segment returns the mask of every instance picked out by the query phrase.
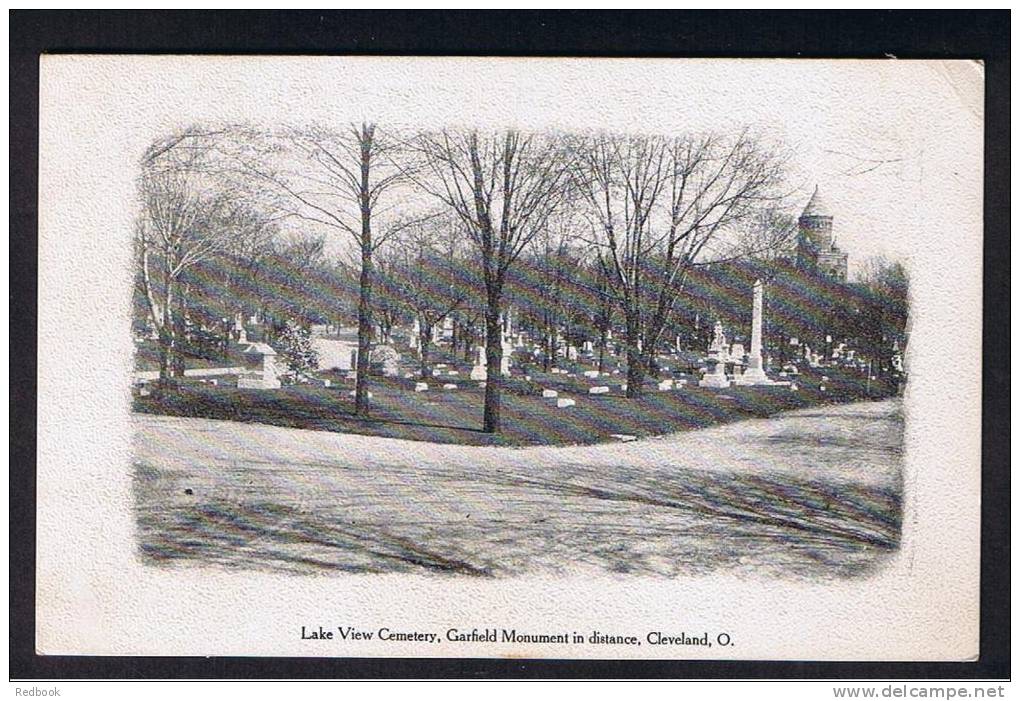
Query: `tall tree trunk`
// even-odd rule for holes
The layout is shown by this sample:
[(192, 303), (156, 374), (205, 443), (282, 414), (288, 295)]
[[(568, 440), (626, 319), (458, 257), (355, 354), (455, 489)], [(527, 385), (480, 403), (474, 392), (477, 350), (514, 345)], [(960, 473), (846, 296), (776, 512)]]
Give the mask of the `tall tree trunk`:
[(433, 326), (427, 322), (420, 325), (421, 332), (419, 335), (420, 361), (420, 374), (422, 379), (425, 380), (428, 378), (429, 374), (428, 362)]
[(549, 373), (555, 356), (555, 332), (552, 322), (548, 316), (545, 316), (544, 323), (543, 356), (543, 370)]
[(173, 312), (173, 280), (167, 274), (164, 289), (163, 319), (159, 329), (160, 347), (160, 375), (159, 384), (162, 390), (167, 390), (173, 388), (177, 364), (176, 357), (176, 325)]
[(372, 128), (363, 124), (361, 133), (360, 186), (361, 229), (361, 270), (359, 290), (358, 321), (358, 351), (355, 394), (355, 415), (366, 418), (369, 414), (368, 381), (370, 365), (370, 351), (373, 329), (371, 300), (372, 296), (373, 273), (371, 216), (371, 195), (370, 174), (372, 147)]
[(600, 329), (599, 344), (598, 367), (599, 374), (605, 372), (605, 354), (607, 343), (607, 332), (605, 328)]
[(640, 328), (637, 309), (628, 309), (626, 315), (627, 351), (627, 388), (626, 397), (635, 398), (642, 396), (645, 376), (645, 369), (643, 363), (642, 352), (638, 347), (640, 340)]
[(155, 293), (151, 279), (149, 263), (149, 252), (147, 247), (143, 247), (142, 260), (143, 285), (153, 324), (158, 334), (162, 320), (162, 311), (160, 306), (155, 297)]
[[(368, 395), (368, 378), (370, 366), (370, 354), (373, 329), (371, 304), (372, 284), (372, 263), (371, 246), (363, 241), (362, 246), (360, 285), (358, 312), (358, 351), (356, 371), (355, 404), (355, 414), (359, 416), (367, 416), (369, 412)], [(367, 226), (367, 221), (363, 226)]]
[(501, 398), (502, 376), (500, 372), (502, 359), (502, 348), (501, 303), (499, 291), (493, 291), (489, 295), (485, 318), (486, 328), (486, 351), (487, 373), (484, 402), (483, 431), (487, 433), (498, 433), (501, 429)]

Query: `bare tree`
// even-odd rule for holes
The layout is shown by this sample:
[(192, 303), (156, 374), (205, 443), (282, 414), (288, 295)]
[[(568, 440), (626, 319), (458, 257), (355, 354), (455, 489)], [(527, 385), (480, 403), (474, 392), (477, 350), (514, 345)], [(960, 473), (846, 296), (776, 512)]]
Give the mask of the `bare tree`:
[(755, 262), (764, 282), (767, 283), (777, 275), (783, 261), (791, 257), (796, 243), (798, 228), (796, 218), (780, 206), (769, 206), (748, 217), (742, 229), (735, 251), (735, 255)]
[(307, 324), (310, 310), (320, 305), (317, 298), (324, 286), (316, 284), (320, 274), (326, 267), (326, 236), (320, 232), (293, 232), (276, 240), (269, 257), (270, 278), (263, 310), (264, 322), (272, 319), (274, 328), (283, 328), (288, 320), (292, 320), (303, 326)]
[(265, 300), (262, 284), (267, 262), (272, 256), (280, 236), (279, 219), (251, 206), (239, 206), (234, 214), (235, 233), (227, 243), (225, 253), (232, 259), (233, 265), (227, 267), (228, 278), (226, 287), (231, 293), (231, 299), (224, 302), (236, 304), (235, 312), (240, 313), (244, 316), (264, 310)]
[(477, 285), (469, 267), (465, 265), (461, 248), (462, 226), (457, 218), (450, 216), (434, 218), (408, 228), (390, 245), (387, 255), (386, 295), (395, 307), (406, 311), (417, 321), (419, 345), (418, 349), (420, 372), (423, 378), (430, 374), (429, 359), (434, 330), (447, 318), (464, 305), (465, 301), (477, 291)]
[(625, 320), (629, 397), (640, 396), (646, 374), (653, 365), (659, 340), (690, 270), (732, 226), (771, 199), (781, 174), (779, 158), (763, 149), (745, 132), (731, 139), (715, 136), (666, 138), (652, 136), (592, 135), (573, 142), (572, 176), (588, 215), (592, 245)]
[(490, 433), (500, 431), (502, 337), (501, 318), (507, 272), (535, 236), (544, 226), (563, 198), (567, 177), (560, 139), (510, 130), (483, 134), (477, 130), (443, 131), (418, 134), (414, 144), (422, 159), (425, 172), (415, 179), (420, 187), (450, 207), (465, 225), (469, 238), (480, 255), (486, 294), (486, 355), (489, 371), (485, 391), (483, 430)]
[(177, 310), (182, 294), (179, 283), (184, 272), (206, 260), (223, 249), (233, 233), (227, 193), (216, 190), (201, 173), (189, 168), (167, 166), (148, 161), (139, 182), (142, 213), (137, 225), (136, 232), (142, 283), (152, 319), (158, 333), (160, 348), (160, 386), (165, 389), (169, 387), (178, 369), (177, 349), (181, 322)]
[(409, 222), (391, 215), (392, 207), (382, 203), (405, 180), (405, 171), (393, 165), (393, 153), (399, 147), (398, 141), (379, 132), (375, 124), (364, 122), (336, 130), (314, 127), (273, 134), (247, 133), (248, 143), (238, 151), (236, 159), (243, 172), (278, 189), (284, 196), (291, 214), (339, 232), (354, 244), (360, 257), (358, 313), (358, 353), (356, 373), (355, 413), (364, 417), (369, 414), (368, 383), (373, 327), (374, 252)]
[[(576, 294), (574, 288), (581, 271), (581, 252), (577, 246), (576, 233), (567, 226), (546, 226), (534, 239), (527, 264), (532, 268), (531, 277), (541, 281), (542, 293), (534, 302), (532, 312), (542, 335), (543, 369), (548, 372), (556, 357), (559, 335), (565, 324), (570, 298)], [(526, 280), (527, 284), (534, 284), (534, 280)]]

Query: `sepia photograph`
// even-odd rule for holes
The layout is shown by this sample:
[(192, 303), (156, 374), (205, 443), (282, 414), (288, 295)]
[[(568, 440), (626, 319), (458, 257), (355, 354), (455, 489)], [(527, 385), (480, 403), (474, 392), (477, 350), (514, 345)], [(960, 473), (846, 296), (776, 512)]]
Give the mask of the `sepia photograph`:
[(37, 649), (44, 654), (895, 660), (968, 660), (977, 656), (980, 500), (983, 65), (976, 61), (48, 55), (41, 58)]
[[(154, 140), (139, 161), (132, 340), (136, 350), (131, 397), (136, 451), (132, 468), (140, 556), (155, 567), (198, 565), (317, 573), (414, 572), (486, 577), (581, 569), (666, 578), (724, 568), (815, 578), (868, 576), (898, 550), (902, 517), (903, 394), (907, 384), (909, 289), (906, 267), (881, 249), (881, 232), (853, 231), (863, 243), (853, 262), (838, 235), (867, 205), (839, 216), (821, 186), (792, 181), (787, 172), (798, 151), (751, 128), (670, 134), (496, 130), (454, 127), (419, 132), (362, 121), (345, 125), (257, 129), (225, 125), (187, 126)], [(904, 156), (862, 148), (860, 155), (826, 150), (845, 182), (885, 170), (899, 176)]]

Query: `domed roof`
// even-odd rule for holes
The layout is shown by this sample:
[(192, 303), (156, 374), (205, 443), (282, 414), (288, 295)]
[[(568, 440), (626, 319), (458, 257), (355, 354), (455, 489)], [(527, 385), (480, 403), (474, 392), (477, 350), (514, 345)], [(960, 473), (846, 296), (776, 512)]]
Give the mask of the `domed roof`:
[(817, 184), (808, 203), (802, 213), (800, 217), (832, 217), (827, 204), (820, 194)]

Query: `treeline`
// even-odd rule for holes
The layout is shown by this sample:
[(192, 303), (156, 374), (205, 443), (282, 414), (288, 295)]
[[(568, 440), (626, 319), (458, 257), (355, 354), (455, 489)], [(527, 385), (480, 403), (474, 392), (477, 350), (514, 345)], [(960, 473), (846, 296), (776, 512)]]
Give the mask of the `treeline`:
[[(771, 282), (769, 320), (779, 335), (875, 337), (877, 330), (851, 328), (876, 303), (889, 329), (900, 323), (899, 312), (889, 311), (885, 292), (850, 297), (824, 279), (808, 279), (783, 261), (796, 233), (785, 192), (785, 149), (748, 132), (708, 134), (646, 135), (472, 130), (388, 131), (366, 122), (339, 127), (268, 130), (226, 126), (186, 129), (154, 142), (140, 162), (136, 314), (137, 326), (153, 325), (159, 339), (162, 388), (172, 390), (180, 347), (196, 330), (223, 327), (238, 314), (260, 318), (267, 325), (351, 322), (358, 324), (357, 413), (368, 415), (368, 358), (372, 342), (387, 338), (396, 326), (416, 319), (423, 338), (422, 369), (427, 368), (431, 330), (449, 318), (455, 326), (455, 346), (467, 352), (478, 342), (485, 346), (489, 368), (501, 366), (503, 318), (510, 310), (552, 358), (559, 335), (576, 345), (591, 340), (603, 355), (610, 333), (626, 358), (629, 396), (638, 396), (658, 354), (679, 336), (697, 347), (717, 316), (740, 324), (750, 308), (749, 284), (758, 276)], [(499, 430), (501, 378), (494, 372), (486, 386), (483, 428)], [(883, 278), (868, 289), (896, 284)]]

